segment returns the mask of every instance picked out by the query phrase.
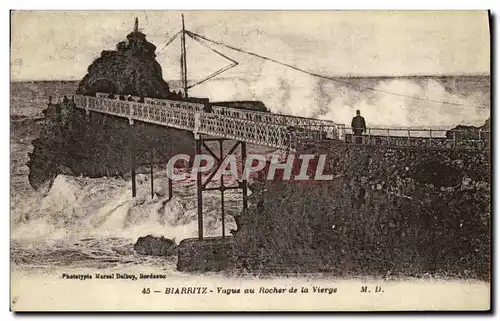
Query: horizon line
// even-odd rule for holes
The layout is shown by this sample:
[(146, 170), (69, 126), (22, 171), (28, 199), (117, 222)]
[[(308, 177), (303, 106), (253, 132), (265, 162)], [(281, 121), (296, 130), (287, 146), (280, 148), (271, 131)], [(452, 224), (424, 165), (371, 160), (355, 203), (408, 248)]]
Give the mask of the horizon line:
[[(491, 76), (491, 73), (459, 73), (455, 74), (418, 74), (396, 75), (353, 75), (331, 76), (330, 77), (341, 79), (351, 79), (374, 78), (413, 78), (420, 77), (424, 78), (431, 77), (470, 77)], [(71, 82), (80, 81), (84, 78), (38, 78), (14, 79), (10, 78), (10, 83), (19, 82), (41, 82), (58, 81)], [(218, 80), (227, 79), (236, 79), (245, 78), (242, 76), (237, 76), (233, 77), (223, 77), (217, 78)], [(163, 80), (167, 82), (175, 82), (181, 80), (175, 79)], [(259, 76), (253, 76), (252, 79)], [(195, 79), (190, 81), (196, 81)]]

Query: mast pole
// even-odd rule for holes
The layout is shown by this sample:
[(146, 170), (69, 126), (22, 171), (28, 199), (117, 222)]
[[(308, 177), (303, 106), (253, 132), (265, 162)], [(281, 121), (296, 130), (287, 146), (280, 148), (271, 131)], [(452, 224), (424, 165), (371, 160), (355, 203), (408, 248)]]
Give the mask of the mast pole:
[(181, 70), (182, 70), (181, 74), (182, 78), (181, 81), (183, 88), (184, 93), (184, 97), (187, 98), (188, 96), (187, 72), (187, 61), (186, 56), (185, 35), (185, 29), (184, 16), (183, 14), (181, 15), (182, 19), (182, 23), (181, 42)]
[[(179, 93), (182, 93), (184, 96), (184, 66), (183, 59), (184, 61), (182, 54), (182, 44), (181, 47), (181, 54), (179, 62), (180, 62), (180, 78)], [(182, 41), (182, 36), (181, 38), (181, 43)]]

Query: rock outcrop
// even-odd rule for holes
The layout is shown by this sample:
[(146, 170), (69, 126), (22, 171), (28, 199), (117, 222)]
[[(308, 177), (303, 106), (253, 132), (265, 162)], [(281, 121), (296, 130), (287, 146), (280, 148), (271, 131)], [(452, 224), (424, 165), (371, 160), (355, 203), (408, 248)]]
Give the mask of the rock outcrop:
[(485, 122), (485, 124), (481, 126), (476, 127), (472, 126), (459, 125), (446, 132), (446, 136), (448, 139), (463, 140), (472, 140), (485, 139), (489, 138), (491, 134), (490, 131), (491, 130), (490, 125), (490, 117)]
[(156, 46), (146, 40), (146, 36), (136, 29), (127, 36), (127, 41), (123, 41), (117, 44), (115, 51), (102, 51), (101, 56), (94, 61), (88, 68), (88, 72), (80, 83), (77, 92), (78, 94), (93, 95), (97, 92), (112, 93), (117, 93), (128, 95), (157, 98), (166, 98), (175, 94), (170, 92), (168, 84), (163, 79), (161, 66), (155, 59), (155, 54)]
[(162, 236), (161, 237), (157, 237), (150, 235), (143, 237), (139, 237), (137, 241), (134, 246), (134, 250), (139, 254), (143, 255), (162, 256), (176, 255), (176, 244), (174, 239), (169, 239)]

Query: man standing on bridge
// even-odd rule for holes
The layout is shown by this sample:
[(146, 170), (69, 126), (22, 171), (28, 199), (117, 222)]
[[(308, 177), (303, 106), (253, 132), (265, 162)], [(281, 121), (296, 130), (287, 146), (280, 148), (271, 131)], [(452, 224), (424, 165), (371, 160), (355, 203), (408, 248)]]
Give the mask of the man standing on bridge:
[(366, 132), (366, 125), (365, 120), (360, 114), (360, 110), (356, 110), (356, 116), (352, 119), (351, 126), (353, 133), (354, 139), (356, 144), (361, 144), (362, 142), (362, 134)]

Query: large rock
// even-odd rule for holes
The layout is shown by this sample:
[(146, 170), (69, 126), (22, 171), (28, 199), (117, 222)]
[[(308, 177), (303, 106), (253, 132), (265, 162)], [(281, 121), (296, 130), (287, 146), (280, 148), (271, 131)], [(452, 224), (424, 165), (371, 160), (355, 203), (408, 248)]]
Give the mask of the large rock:
[(176, 245), (174, 240), (163, 237), (157, 237), (150, 235), (143, 237), (139, 237), (135, 245), (134, 246), (134, 250), (139, 254), (146, 255), (161, 256), (165, 256), (172, 255), (176, 253)]
[(446, 136), (448, 139), (465, 140), (470, 139), (468, 140), (488, 139), (490, 136), (490, 118), (488, 118), (483, 125), (478, 127), (472, 126), (459, 125), (446, 132)]
[(194, 239), (186, 239), (180, 242), (178, 249), (177, 271), (192, 272), (218, 271), (233, 270), (238, 263), (235, 259), (237, 250), (233, 237), (225, 237), (224, 239), (220, 237), (207, 237), (202, 240)]
[(175, 94), (170, 92), (168, 84), (163, 80), (161, 67), (155, 58), (156, 56), (154, 52), (156, 48), (153, 44), (147, 41), (145, 34), (135, 30), (127, 36), (127, 41), (123, 41), (117, 44), (116, 50), (106, 50), (101, 53), (101, 57), (97, 58), (87, 69), (88, 72), (80, 83), (77, 93), (87, 95), (93, 95), (97, 92), (114, 93), (147, 97), (166, 98)]

